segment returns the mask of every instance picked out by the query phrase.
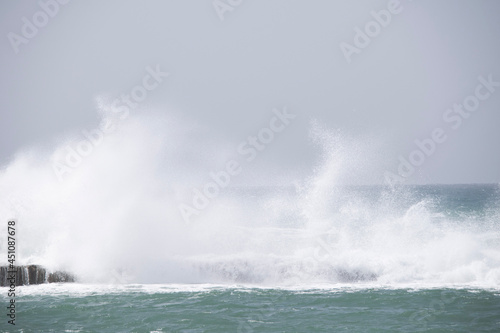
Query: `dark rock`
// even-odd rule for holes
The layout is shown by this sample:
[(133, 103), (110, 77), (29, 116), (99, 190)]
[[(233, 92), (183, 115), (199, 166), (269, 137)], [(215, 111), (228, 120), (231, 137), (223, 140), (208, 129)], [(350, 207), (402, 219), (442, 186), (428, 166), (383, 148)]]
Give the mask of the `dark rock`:
[(38, 284), (58, 282), (75, 282), (75, 279), (73, 275), (69, 273), (60, 271), (53, 272), (49, 272), (43, 267), (39, 265), (30, 265), (26, 266), (16, 266), (12, 269), (9, 269), (8, 266), (0, 266), (0, 286), (9, 286), (10, 282), (8, 279), (9, 274), (15, 274), (16, 280), (15, 282), (16, 286)]
[(355, 270), (336, 269), (335, 272), (337, 276), (338, 281), (344, 283), (349, 283), (367, 281), (376, 281), (377, 279), (377, 275), (371, 272), (367, 272)]
[(50, 283), (67, 282), (75, 282), (75, 280), (74, 276), (68, 273), (60, 271), (57, 271), (53, 273), (49, 273), (47, 281)]
[(7, 286), (8, 284), (7, 278), (8, 274), (7, 271), (7, 267), (5, 266), (0, 266), (0, 286)]

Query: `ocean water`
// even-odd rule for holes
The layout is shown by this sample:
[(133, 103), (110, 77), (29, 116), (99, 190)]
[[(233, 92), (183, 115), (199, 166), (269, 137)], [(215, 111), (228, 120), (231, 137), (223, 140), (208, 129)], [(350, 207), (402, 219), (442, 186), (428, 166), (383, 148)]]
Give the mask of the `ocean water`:
[[(343, 332), (500, 332), (500, 236), (498, 220), (499, 185), (436, 185), (431, 186), (408, 186), (395, 190), (380, 186), (360, 186), (337, 189), (342, 195), (330, 213), (336, 212), (347, 219), (343, 225), (321, 224), (321, 232), (310, 234), (310, 226), (287, 216), (274, 226), (245, 227), (245, 238), (255, 242), (243, 252), (235, 251), (236, 244), (229, 244), (231, 251), (184, 256), (185, 264), (168, 264), (173, 273), (158, 266), (159, 274), (147, 283), (129, 283), (121, 281), (95, 283), (53, 284), (18, 287), (16, 327), (9, 327), (4, 318), (1, 332)], [(229, 197), (252, 198), (258, 204), (279, 197), (295, 198), (294, 189), (247, 188), (230, 190)], [(7, 288), (1, 288), (2, 303), (7, 304)], [(387, 213), (387, 209), (398, 202), (406, 203)], [(364, 213), (355, 210), (364, 207)]]
[(9, 332), (345, 332), (499, 332), (500, 292), (478, 288), (445, 288), (429, 289), (361, 287), (346, 286), (342, 287), (331, 286), (318, 289), (299, 288), (295, 289), (268, 289), (237, 286), (183, 285), (137, 285), (115, 286), (76, 285), (69, 287), (60, 285), (41, 288), (36, 286), (20, 298), (17, 329), (4, 329)]
[[(233, 180), (187, 221), (180, 215), (180, 204), (191, 204), (196, 191), (212, 180), (208, 172), (221, 169), (229, 158), (237, 159), (247, 174), (254, 170), (239, 155), (214, 153), (211, 141), (206, 145), (178, 124), (150, 116), (143, 118), (131, 118), (116, 131), (105, 138), (62, 180), (55, 178), (53, 164), (79, 143), (80, 138), (69, 138), (53, 149), (37, 148), (21, 152), (0, 171), (0, 217), (16, 220), (16, 264), (40, 264), (51, 270), (65, 270), (77, 276), (78, 283), (21, 286), (16, 289), (16, 326), (8, 325), (6, 305), (0, 323), (0, 332), (432, 332), (500, 332), (500, 184), (452, 185), (354, 185), (360, 174), (372, 174), (378, 169), (363, 150), (333, 133), (316, 130), (313, 141), (319, 143), (321, 156), (316, 167), (292, 186), (263, 185), (256, 175), (255, 183), (239, 184)], [(0, 229), (0, 264), (6, 264), (6, 227)], [(0, 288), (1, 304), (8, 304), (7, 288)]]

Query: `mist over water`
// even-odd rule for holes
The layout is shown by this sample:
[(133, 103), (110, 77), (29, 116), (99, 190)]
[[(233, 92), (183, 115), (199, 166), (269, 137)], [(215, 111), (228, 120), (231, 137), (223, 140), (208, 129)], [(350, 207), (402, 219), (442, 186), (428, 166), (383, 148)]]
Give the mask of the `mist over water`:
[[(18, 220), (18, 264), (38, 264), (74, 272), (82, 283), (234, 283), (275, 286), (337, 284), (453, 286), (461, 284), (497, 288), (500, 282), (500, 193), (498, 185), (444, 186), (361, 186), (358, 181), (374, 170), (376, 161), (366, 140), (355, 140), (312, 123), (311, 138), (320, 151), (319, 164), (301, 181), (292, 186), (264, 186), (234, 182), (225, 188), (188, 224), (182, 217), (178, 207), (182, 203), (191, 204), (194, 188), (201, 188), (210, 181), (209, 172), (223, 170), (226, 160), (239, 158), (244, 172), (252, 167), (236, 154), (232, 144), (209, 139), (207, 130), (181, 118), (145, 112), (123, 119), (111, 114), (104, 114), (103, 122), (112, 122), (115, 126), (70, 173), (65, 173), (61, 182), (54, 171), (54, 162), (63, 163), (71, 146), (74, 150), (84, 138), (80, 134), (67, 138), (52, 149), (35, 148), (21, 152), (0, 171), (0, 215)], [(1, 230), (2, 252), (5, 248), (5, 230)]]

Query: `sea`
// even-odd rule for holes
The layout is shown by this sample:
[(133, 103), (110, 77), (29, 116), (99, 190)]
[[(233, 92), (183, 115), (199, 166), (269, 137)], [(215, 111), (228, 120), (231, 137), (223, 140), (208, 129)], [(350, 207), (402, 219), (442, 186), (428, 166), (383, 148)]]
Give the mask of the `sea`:
[[(16, 290), (16, 325), (7, 324), (8, 288), (0, 287), (0, 300), (3, 310), (0, 332), (246, 332), (500, 332), (500, 184), (367, 186), (325, 186), (314, 184), (306, 189), (298, 187), (230, 187), (197, 218), (181, 226), (166, 224), (161, 228), (153, 217), (125, 210), (127, 217), (116, 215), (117, 207), (99, 208), (98, 214), (84, 213), (85, 201), (79, 201), (79, 214), (63, 216), (77, 219), (69, 226), (58, 222), (58, 215), (38, 229), (44, 238), (32, 248), (24, 247), (25, 257), (49, 267), (58, 263), (76, 274), (78, 282), (20, 286)], [(30, 214), (26, 212), (19, 217), (20, 247), (29, 235), (28, 228), (22, 229), (23, 219), (30, 221)], [(104, 223), (121, 219), (132, 221), (124, 227), (117, 223)], [(155, 204), (150, 202), (147, 211), (157, 212)], [(47, 244), (47, 250), (40, 254), (36, 249)], [(84, 224), (93, 216), (98, 220)]]

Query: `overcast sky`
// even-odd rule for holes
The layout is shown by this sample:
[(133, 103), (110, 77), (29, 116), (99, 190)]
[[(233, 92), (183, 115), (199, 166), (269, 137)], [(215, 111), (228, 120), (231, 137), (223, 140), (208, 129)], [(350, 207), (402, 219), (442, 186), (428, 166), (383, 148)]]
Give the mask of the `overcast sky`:
[[(384, 168), (396, 172), (400, 156), (408, 159), (417, 148), (415, 141), (430, 138), (434, 129), (441, 128), (446, 137), (417, 169), (411, 183), (500, 183), (500, 88), (491, 84), (478, 88), (480, 75), (487, 81), (500, 82), (500, 2), (495, 0), (455, 1), (403, 0), (397, 5), (390, 1), (274, 0), (170, 0), (104, 0), (71, 1), (67, 4), (46, 0), (36, 1), (1, 1), (0, 6), (0, 26), (2, 37), (0, 44), (0, 163), (7, 166), (18, 151), (35, 146), (51, 146), (62, 134), (97, 127), (99, 120), (95, 98), (105, 95), (116, 98), (141, 83), (147, 68), (159, 67), (170, 75), (141, 102), (141, 108), (178, 113), (205, 127), (214, 137), (235, 146), (268, 124), (274, 108), (285, 107), (297, 117), (260, 159), (275, 170), (312, 168), (315, 158), (308, 135), (312, 118), (327, 129), (339, 129), (347, 135), (362, 141), (376, 141), (385, 164), (372, 179), (382, 179)], [(466, 100), (475, 111), (447, 113), (447, 109)], [(360, 37), (357, 28), (370, 30), (371, 37)], [(378, 24), (372, 11), (378, 12), (383, 24)], [(26, 25), (40, 24), (35, 33)], [(481, 99), (475, 97), (479, 88)]]

